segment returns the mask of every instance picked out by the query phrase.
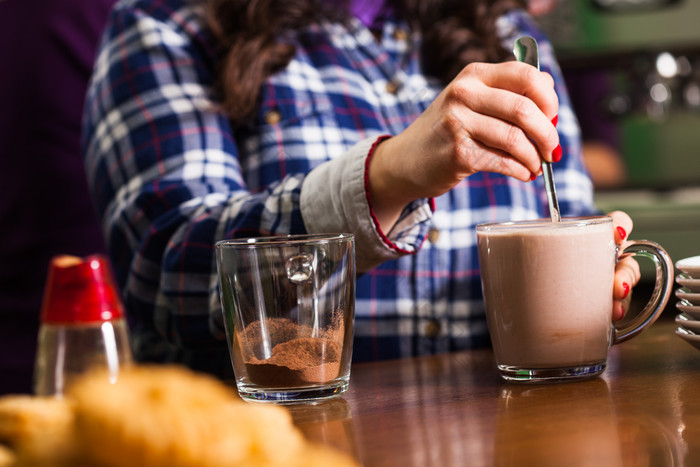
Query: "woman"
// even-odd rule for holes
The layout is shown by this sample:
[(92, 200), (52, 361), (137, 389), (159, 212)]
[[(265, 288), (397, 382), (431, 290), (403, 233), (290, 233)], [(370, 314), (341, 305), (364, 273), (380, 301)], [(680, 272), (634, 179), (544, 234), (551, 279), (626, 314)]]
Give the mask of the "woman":
[[(180, 0), (123, 1), (112, 16), (96, 66), (86, 108), (85, 145), (89, 179), (105, 225), (110, 250), (129, 313), (136, 357), (142, 360), (176, 361), (225, 376), (231, 374), (217, 292), (213, 244), (221, 238), (344, 231), (355, 233), (358, 270), (354, 359), (391, 358), (461, 349), (488, 344), (477, 262), (474, 225), (481, 222), (547, 216), (539, 155), (554, 162), (561, 212), (567, 216), (593, 213), (592, 185), (581, 161), (578, 128), (550, 46), (518, 1), (392, 1), (382, 2), (298, 1), (290, 2), (218, 0), (205, 4)], [(513, 39), (526, 34), (539, 39), (543, 72), (511, 60)], [(614, 318), (623, 315), (621, 301), (637, 280), (634, 265), (624, 261), (616, 276)], [(616, 214), (621, 242), (633, 225), (625, 214)]]

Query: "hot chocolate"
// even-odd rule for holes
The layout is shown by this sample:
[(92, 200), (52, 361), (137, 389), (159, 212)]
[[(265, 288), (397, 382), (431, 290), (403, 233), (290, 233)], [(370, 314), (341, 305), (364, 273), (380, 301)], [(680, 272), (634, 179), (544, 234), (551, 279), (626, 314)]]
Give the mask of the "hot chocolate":
[(565, 219), (558, 223), (547, 221), (523, 224), (517, 227), (479, 229), (477, 233), (482, 280), (488, 323), (497, 362), (501, 368), (538, 369), (604, 365), (612, 337), (612, 299), (616, 249), (611, 222), (584, 223)]

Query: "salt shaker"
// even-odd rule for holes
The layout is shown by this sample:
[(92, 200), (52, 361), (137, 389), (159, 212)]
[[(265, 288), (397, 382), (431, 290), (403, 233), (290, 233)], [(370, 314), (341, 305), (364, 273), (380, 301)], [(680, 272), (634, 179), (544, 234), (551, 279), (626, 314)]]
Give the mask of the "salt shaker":
[(84, 258), (62, 255), (53, 258), (50, 264), (43, 299), (37, 351), (34, 373), (34, 391), (36, 395), (61, 397), (74, 379), (94, 367), (106, 368), (110, 381), (116, 381), (120, 368), (133, 362), (123, 307), (117, 291), (108, 259), (101, 255), (95, 255)]

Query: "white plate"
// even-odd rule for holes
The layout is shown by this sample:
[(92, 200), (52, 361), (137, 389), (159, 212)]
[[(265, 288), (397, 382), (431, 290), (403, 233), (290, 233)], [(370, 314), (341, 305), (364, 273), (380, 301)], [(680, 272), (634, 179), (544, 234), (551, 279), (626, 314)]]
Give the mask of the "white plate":
[(676, 324), (682, 327), (695, 333), (700, 334), (700, 321), (691, 318), (691, 317), (684, 314), (678, 314), (675, 319)]
[(676, 308), (681, 312), (689, 317), (693, 319), (700, 320), (700, 306), (694, 306), (685, 301), (680, 301), (676, 303)]
[(695, 306), (700, 306), (700, 293), (692, 293), (683, 288), (675, 290), (675, 295), (679, 298), (686, 301)]
[(700, 279), (700, 256), (696, 256), (692, 257), (686, 258), (676, 261), (676, 268), (683, 272), (684, 272), (696, 279)]
[(700, 349), (700, 335), (696, 334), (689, 330), (683, 327), (678, 327), (675, 332), (675, 334), (688, 342), (692, 345), (699, 349)]
[(685, 274), (680, 274), (676, 276), (676, 282), (683, 287), (687, 289), (691, 292), (700, 293), (700, 279), (695, 279), (690, 277)]

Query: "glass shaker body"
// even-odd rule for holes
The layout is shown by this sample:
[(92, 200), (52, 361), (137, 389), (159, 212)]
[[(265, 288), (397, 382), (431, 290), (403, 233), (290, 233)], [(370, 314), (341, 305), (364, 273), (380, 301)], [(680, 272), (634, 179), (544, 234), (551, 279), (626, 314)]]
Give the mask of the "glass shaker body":
[(128, 326), (124, 318), (123, 308), (106, 257), (95, 255), (83, 259), (71, 256), (58, 256), (51, 261), (44, 296), (34, 373), (34, 391), (36, 395), (61, 397), (73, 380), (96, 367), (106, 369), (110, 382), (115, 382), (122, 367), (132, 363), (132, 355), (129, 340)]
[(43, 324), (39, 332), (38, 347), (35, 369), (34, 391), (36, 395), (62, 395), (75, 378), (96, 367), (106, 368), (111, 382), (115, 382), (121, 368), (133, 361), (129, 344), (127, 326), (123, 319), (97, 323), (73, 324)]

